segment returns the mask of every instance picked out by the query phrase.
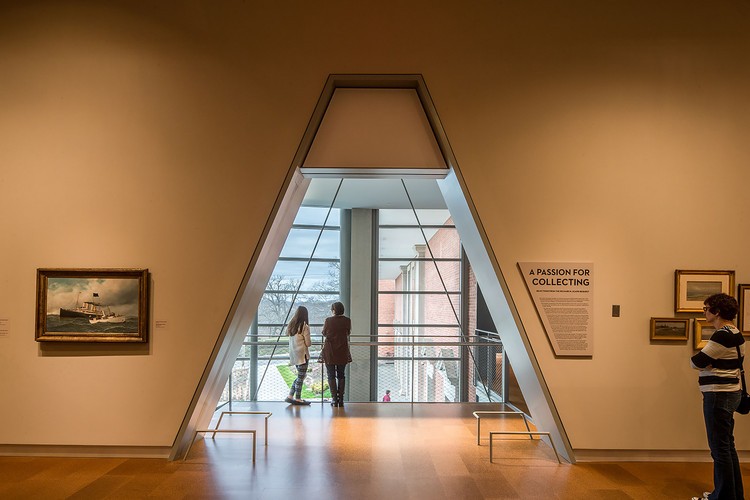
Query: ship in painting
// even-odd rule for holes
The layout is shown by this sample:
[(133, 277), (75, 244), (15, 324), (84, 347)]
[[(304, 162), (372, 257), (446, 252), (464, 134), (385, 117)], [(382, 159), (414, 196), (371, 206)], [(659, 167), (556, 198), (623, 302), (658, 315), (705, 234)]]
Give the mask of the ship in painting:
[(93, 324), (100, 323), (123, 323), (126, 321), (126, 317), (115, 313), (110, 310), (109, 306), (101, 306), (100, 314), (95, 317), (89, 318), (89, 323)]
[[(126, 321), (125, 317), (112, 312), (108, 305), (102, 304), (93, 300), (89, 301), (84, 301), (81, 305), (80, 298), (80, 292), (74, 308), (60, 308), (60, 318), (87, 318), (91, 324), (103, 322), (108, 323), (121, 323)], [(98, 293), (93, 293), (94, 300), (99, 297)]]

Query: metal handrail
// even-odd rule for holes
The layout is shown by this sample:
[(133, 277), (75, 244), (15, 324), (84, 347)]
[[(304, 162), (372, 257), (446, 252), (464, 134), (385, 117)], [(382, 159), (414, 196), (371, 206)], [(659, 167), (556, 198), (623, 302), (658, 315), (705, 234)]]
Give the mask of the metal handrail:
[[(461, 338), (466, 337), (461, 335), (435, 335), (431, 334), (427, 335), (421, 334), (352, 334), (349, 338), (372, 338), (389, 337), (402, 338), (407, 337), (430, 338)], [(267, 335), (258, 334), (252, 336), (259, 338), (279, 338), (278, 335), (269, 334)], [(489, 337), (471, 336), (467, 338), (486, 339)], [(287, 344), (287, 341), (279, 341), (279, 343)], [(315, 335), (312, 337), (319, 337), (319, 335)]]
[[(411, 347), (415, 348), (428, 347), (502, 347), (500, 336), (497, 332), (475, 329), (474, 332), (486, 334), (487, 336), (473, 335), (468, 337), (469, 341), (447, 342), (443, 340), (431, 341), (435, 339), (453, 339), (468, 338), (462, 335), (430, 335), (426, 337), (422, 334), (413, 333), (385, 334), (353, 334), (349, 337), (356, 339), (369, 339), (366, 341), (352, 340), (349, 346), (356, 347)], [(275, 348), (288, 345), (287, 339), (278, 335), (266, 334), (258, 334), (253, 337), (259, 339), (276, 339), (272, 342), (266, 342), (258, 340), (244, 342), (243, 345), (258, 347), (274, 347), (274, 353), (263, 355), (259, 354), (255, 360), (264, 361), (281, 360), (289, 356), (285, 354), (275, 355)], [(379, 360), (390, 361), (460, 361), (460, 357), (433, 356), (406, 357), (400, 356), (379, 356)], [(310, 349), (312, 359), (316, 359), (324, 342), (316, 340), (322, 338), (316, 334)], [(252, 361), (252, 357), (237, 357), (237, 361)], [(392, 339), (396, 338), (400, 341), (384, 341), (379, 339)], [(324, 371), (321, 371), (321, 384), (323, 384)], [(406, 339), (423, 339), (421, 341)], [(430, 341), (424, 341), (427, 337)]]
[[(424, 343), (412, 342), (408, 343), (388, 342), (361, 342), (357, 343), (350, 343), (350, 346), (355, 347), (379, 346), (386, 347), (434, 347), (438, 346), (453, 347), (489, 347), (496, 346), (499, 344), (490, 342), (486, 343), (447, 342), (435, 343)], [(281, 344), (261, 343), (259, 344), (245, 344), (245, 345), (268, 346), (286, 346), (287, 344)]]

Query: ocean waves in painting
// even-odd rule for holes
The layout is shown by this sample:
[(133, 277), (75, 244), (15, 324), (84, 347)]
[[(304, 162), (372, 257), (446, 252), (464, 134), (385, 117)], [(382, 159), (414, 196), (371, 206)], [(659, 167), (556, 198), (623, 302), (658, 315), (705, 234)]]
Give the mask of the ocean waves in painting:
[(58, 315), (47, 315), (46, 332), (69, 333), (114, 334), (132, 334), (138, 332), (138, 318), (130, 317), (121, 323), (106, 323), (102, 322), (91, 324), (87, 318), (77, 317), (61, 317)]

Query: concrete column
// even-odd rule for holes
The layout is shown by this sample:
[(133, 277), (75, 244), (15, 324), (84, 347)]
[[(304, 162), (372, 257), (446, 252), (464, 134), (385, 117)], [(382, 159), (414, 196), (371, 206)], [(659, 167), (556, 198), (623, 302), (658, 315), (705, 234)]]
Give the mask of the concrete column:
[(340, 300), (344, 304), (347, 316), (350, 308), (351, 278), (351, 209), (341, 209), (340, 212), (340, 271)]
[[(373, 211), (369, 209), (351, 209), (351, 260), (350, 305), (347, 315), (352, 319), (352, 335), (371, 335), (373, 301), (377, 299), (373, 295), (372, 268), (373, 262)], [(347, 378), (347, 396), (349, 401), (370, 401), (370, 376), (371, 350), (369, 346), (356, 346), (351, 348), (353, 361), (349, 367), (349, 374)], [(365, 341), (369, 339), (362, 337), (356, 337), (352, 340)]]

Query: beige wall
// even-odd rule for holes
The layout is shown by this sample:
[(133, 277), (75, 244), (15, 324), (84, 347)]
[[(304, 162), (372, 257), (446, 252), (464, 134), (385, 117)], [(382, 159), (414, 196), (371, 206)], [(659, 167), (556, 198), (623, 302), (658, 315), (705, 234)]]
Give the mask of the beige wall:
[[(328, 73), (423, 73), (486, 231), (503, 269), (574, 449), (706, 449), (695, 373), (688, 367), (691, 345), (649, 345), (648, 318), (673, 314), (673, 269), (736, 269), (738, 282), (750, 282), (748, 209), (742, 198), (750, 177), (750, 152), (746, 146), (750, 112), (750, 6), (742, 1), (620, 2), (454, 2), (448, 7), (425, 1), (394, 7), (387, 3), (313, 2), (149, 2), (0, 2), (0, 318), (10, 319), (10, 335), (0, 338), (0, 444), (171, 445)], [(42, 346), (34, 342), (35, 270), (39, 267), (148, 267), (153, 274), (153, 319), (167, 321), (145, 349)], [(596, 273), (594, 358), (554, 359), (515, 264), (534, 261), (594, 261)], [(750, 448), (750, 419), (741, 419), (737, 430), (741, 448)], [(622, 305), (622, 318), (609, 318), (612, 303)]]

